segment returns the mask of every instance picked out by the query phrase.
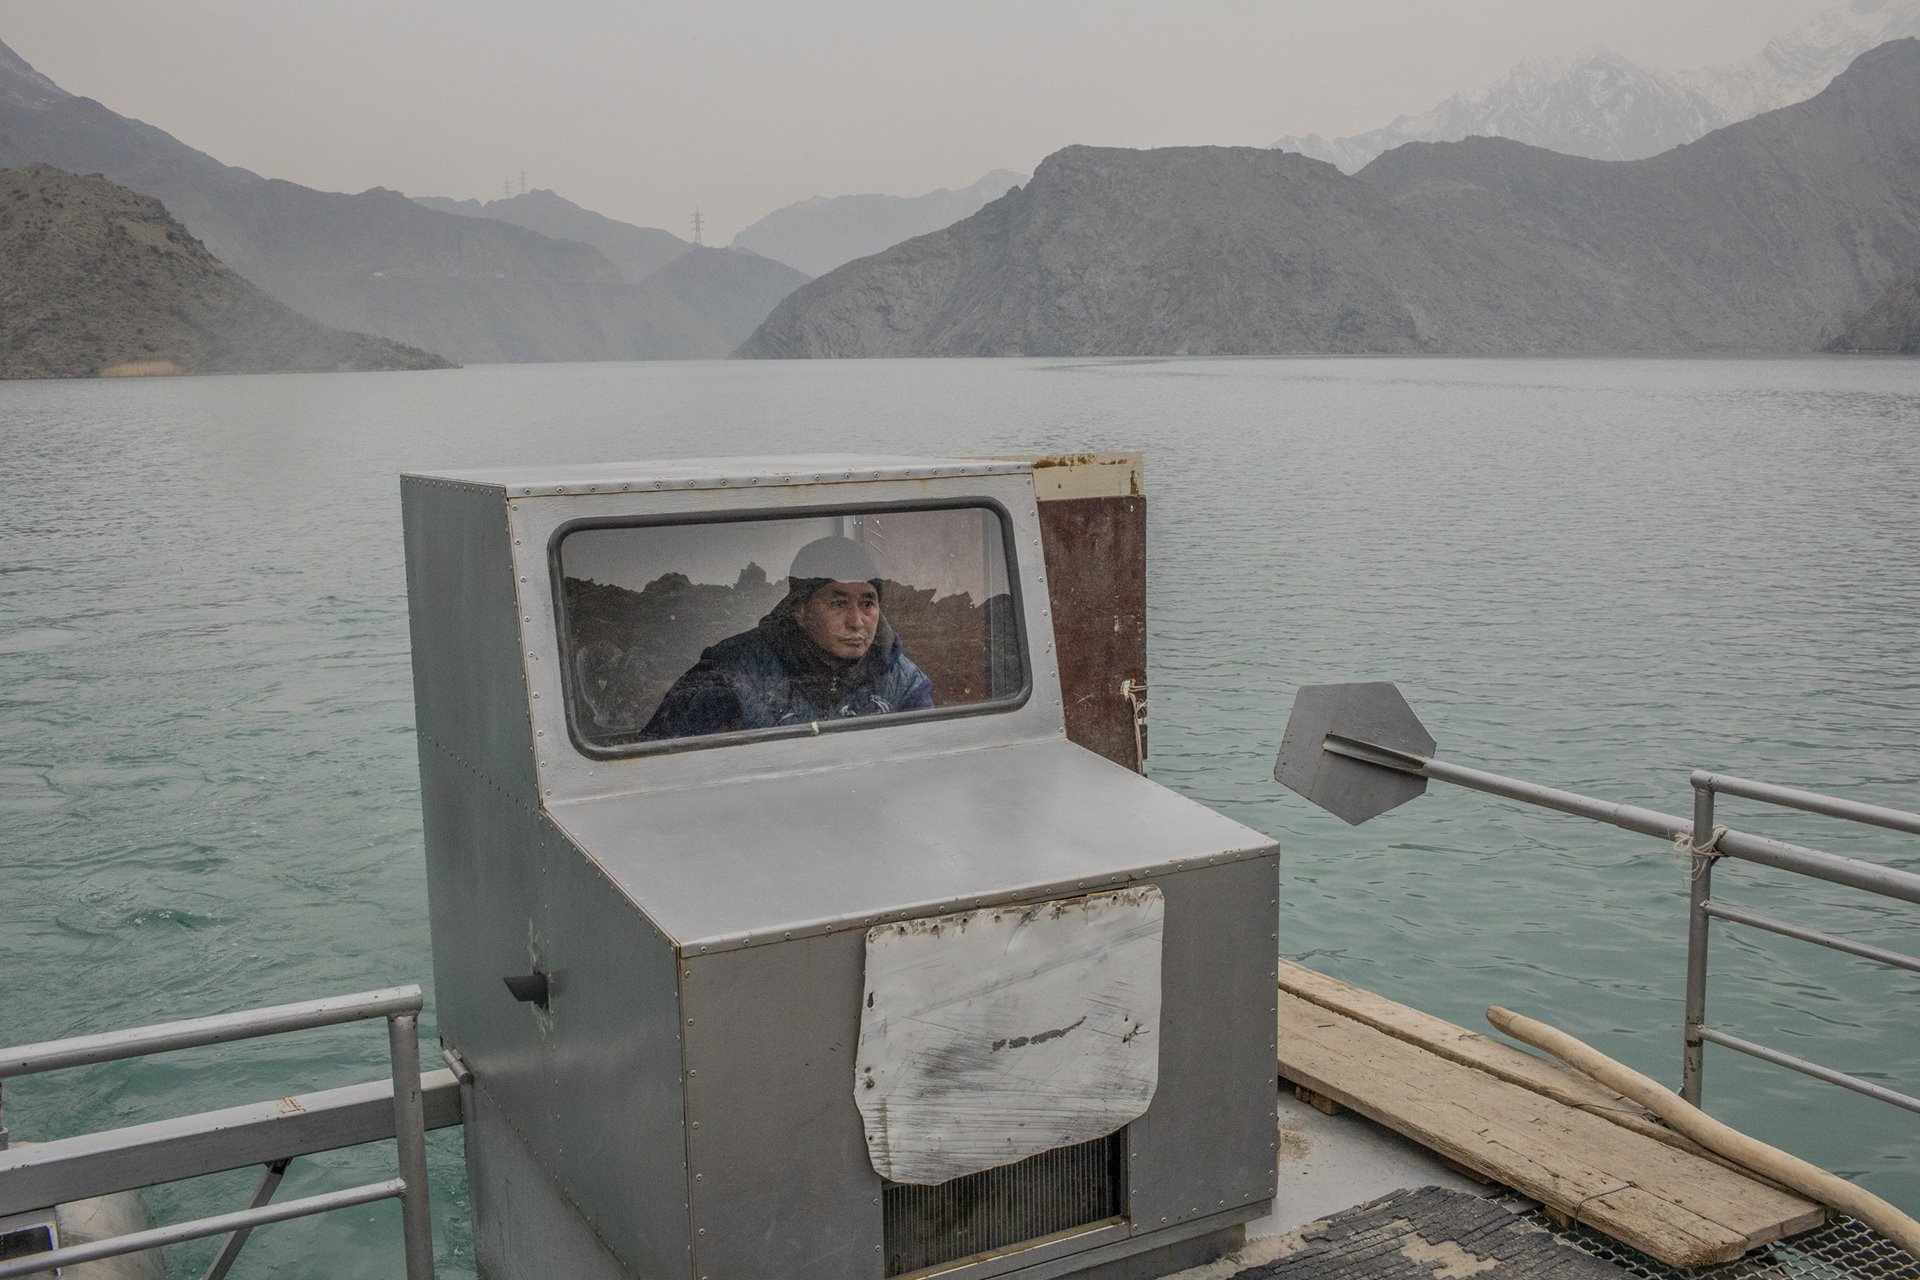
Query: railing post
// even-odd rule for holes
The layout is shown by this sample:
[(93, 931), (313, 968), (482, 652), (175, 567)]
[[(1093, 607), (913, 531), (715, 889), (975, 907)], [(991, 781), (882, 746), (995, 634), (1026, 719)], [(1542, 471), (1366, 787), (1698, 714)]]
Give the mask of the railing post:
[(1698, 1108), (1701, 1104), (1704, 1060), (1701, 1032), (1705, 1017), (1710, 917), (1705, 909), (1710, 901), (1713, 854), (1702, 850), (1713, 830), (1715, 799), (1710, 780), (1695, 776), (1689, 888), (1689, 920), (1685, 998), (1681, 1098)]
[(389, 1016), (389, 1031), (398, 1170), (405, 1187), (401, 1198), (407, 1280), (431, 1280), (435, 1272), (426, 1161), (424, 1111), (421, 1096), (417, 1012)]

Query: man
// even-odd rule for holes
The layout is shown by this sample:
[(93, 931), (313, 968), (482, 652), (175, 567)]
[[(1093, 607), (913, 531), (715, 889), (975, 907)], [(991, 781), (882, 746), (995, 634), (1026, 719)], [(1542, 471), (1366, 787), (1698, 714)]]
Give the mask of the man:
[(662, 740), (933, 707), (931, 681), (904, 653), (899, 639), (881, 613), (878, 570), (866, 546), (845, 537), (828, 536), (802, 546), (791, 564), (788, 595), (750, 631), (731, 636), (706, 649), (697, 663), (671, 686), (640, 736), (642, 740)]

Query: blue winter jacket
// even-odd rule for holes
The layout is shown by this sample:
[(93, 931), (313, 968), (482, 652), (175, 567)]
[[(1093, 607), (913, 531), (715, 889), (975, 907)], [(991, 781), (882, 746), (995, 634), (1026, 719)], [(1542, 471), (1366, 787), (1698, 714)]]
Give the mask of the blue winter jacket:
[(642, 740), (663, 740), (933, 707), (931, 680), (905, 654), (897, 634), (883, 621), (867, 656), (850, 663), (837, 663), (819, 654), (788, 617), (771, 615), (755, 629), (729, 637), (704, 650), (699, 661), (673, 684), (640, 736)]

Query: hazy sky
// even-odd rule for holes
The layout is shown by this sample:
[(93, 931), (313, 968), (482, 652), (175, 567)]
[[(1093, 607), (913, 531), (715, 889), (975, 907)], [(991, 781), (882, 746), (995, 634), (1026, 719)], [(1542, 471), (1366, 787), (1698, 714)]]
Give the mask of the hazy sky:
[(590, 0), (0, 0), (0, 39), (65, 88), (159, 127), (226, 162), (319, 188), (492, 198), (520, 177), (612, 216), (685, 234), (697, 204), (716, 244), (776, 207), (810, 195), (878, 191), (905, 195), (970, 183), (994, 167), (1029, 171), (1045, 154), (1071, 143), (1144, 147), (1178, 144), (1265, 145), (1284, 133), (1355, 133), (1497, 79), (1520, 58), (1604, 44), (1647, 65), (1676, 70), (1748, 58), (1770, 38), (1829, 8), (1833, 0), (1196, 0), (1159, 4), (1073, 0), (985, 0), (937, 5), (906, 0), (698, 0), (677, 4)]

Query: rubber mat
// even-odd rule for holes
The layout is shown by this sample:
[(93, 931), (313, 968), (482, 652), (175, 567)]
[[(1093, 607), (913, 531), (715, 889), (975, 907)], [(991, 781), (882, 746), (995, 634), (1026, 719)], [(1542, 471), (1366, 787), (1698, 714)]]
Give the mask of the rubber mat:
[(1436, 1187), (1400, 1191), (1307, 1225), (1279, 1238), (1252, 1242), (1237, 1256), (1192, 1273), (1198, 1280), (1422, 1280), (1548, 1280), (1619, 1280), (1626, 1272), (1577, 1249), (1497, 1204), (1470, 1194)]

